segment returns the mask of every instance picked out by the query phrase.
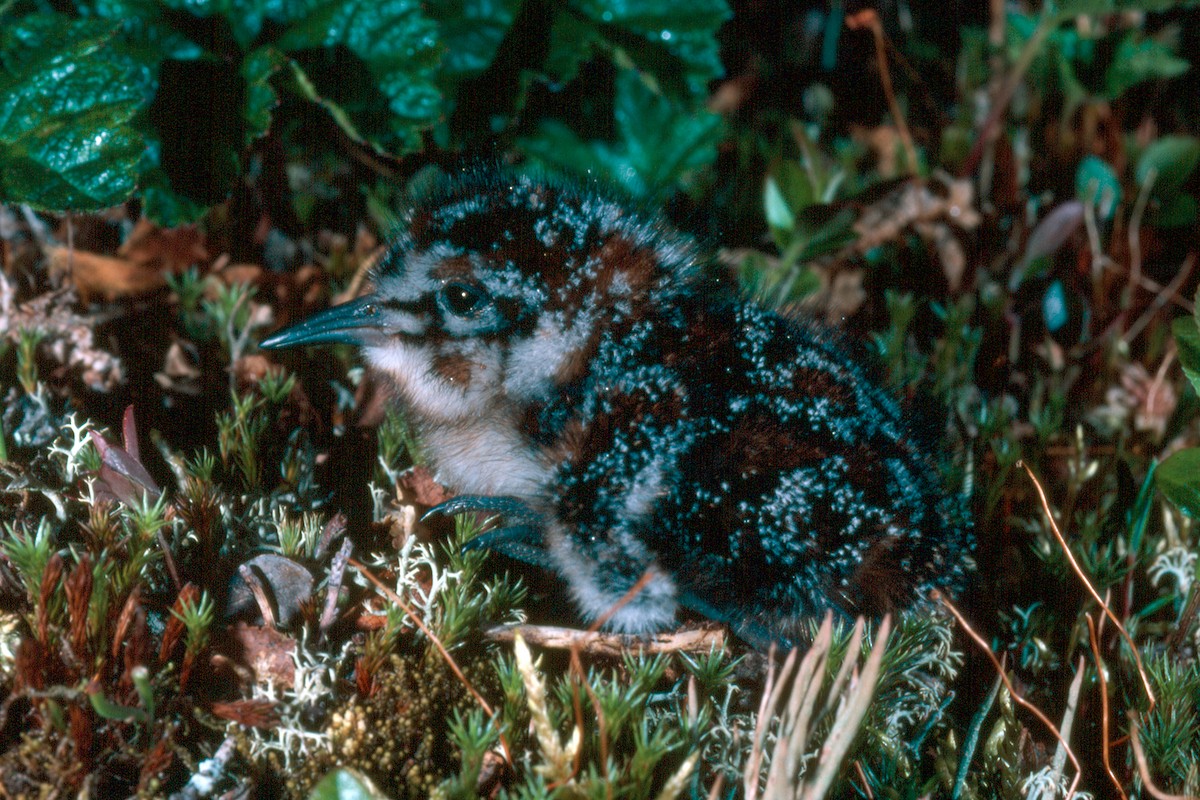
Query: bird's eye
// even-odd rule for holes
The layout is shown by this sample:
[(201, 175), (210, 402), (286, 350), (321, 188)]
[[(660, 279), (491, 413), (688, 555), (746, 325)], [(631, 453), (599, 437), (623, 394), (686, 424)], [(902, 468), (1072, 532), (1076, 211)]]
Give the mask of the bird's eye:
[(442, 298), (445, 308), (458, 317), (470, 318), (475, 317), (487, 307), (490, 299), (485, 289), (477, 284), (460, 281), (453, 281), (442, 287)]

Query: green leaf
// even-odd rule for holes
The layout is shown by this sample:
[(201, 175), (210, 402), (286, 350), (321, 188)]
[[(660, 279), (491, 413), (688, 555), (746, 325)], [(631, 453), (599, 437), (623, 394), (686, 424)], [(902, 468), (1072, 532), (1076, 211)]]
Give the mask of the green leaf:
[(1190, 62), (1177, 56), (1171, 48), (1157, 40), (1143, 37), (1139, 32), (1130, 31), (1121, 41), (1105, 74), (1105, 95), (1113, 101), (1133, 86), (1148, 80), (1175, 78), (1190, 69)]
[(1194, 224), (1200, 215), (1196, 198), (1191, 195), (1180, 193), (1163, 202), (1162, 206), (1157, 209), (1153, 215), (1154, 224), (1162, 228), (1176, 228), (1189, 227)]
[(1076, 178), (1076, 190), (1078, 199), (1085, 204), (1090, 203), (1095, 207), (1100, 218), (1107, 221), (1111, 219), (1121, 199), (1120, 181), (1112, 167), (1098, 157), (1090, 155), (1082, 159), (1077, 169)]
[(731, 14), (725, 0), (696, 0), (683, 4), (669, 0), (572, 0), (571, 7), (599, 26), (617, 43), (632, 51), (631, 42), (613, 34), (617, 31), (633, 35), (652, 47), (641, 58), (634, 56), (634, 63), (658, 74), (651, 62), (659, 52), (668, 54), (684, 64), (686, 82), (693, 95), (706, 95), (708, 82), (724, 73), (719, 58), (716, 31)]
[(637, 71), (628, 68), (617, 75), (615, 90), (614, 119), (617, 136), (616, 142), (582, 139), (563, 123), (553, 120), (544, 121), (536, 136), (521, 139), (518, 144), (529, 155), (558, 170), (577, 173), (595, 167), (633, 196), (650, 200), (661, 200), (680, 186), (687, 186), (692, 175), (715, 160), (717, 143), (723, 134), (722, 120), (718, 115), (702, 111), (685, 111), (649, 87)]
[(288, 65), (294, 82), (293, 86), (298, 93), (307, 100), (323, 107), (330, 115), (341, 130), (354, 142), (368, 146), (373, 146), (359, 130), (350, 116), (339, 104), (321, 95), (316, 86), (301, 66), (294, 61), (289, 61)]
[(151, 152), (156, 154), (146, 158), (144, 163), (153, 163), (153, 166), (143, 166), (141, 181), (142, 187), (141, 196), (144, 214), (163, 227), (172, 227), (199, 222), (205, 215), (207, 208), (205, 204), (186, 197), (172, 189), (170, 182), (165, 172), (157, 166), (156, 143), (151, 143)]
[(309, 800), (388, 800), (388, 796), (380, 792), (367, 777), (354, 770), (346, 768), (338, 768), (321, 780), (308, 796)]
[(425, 13), (438, 23), (439, 39), (445, 50), (438, 75), (443, 91), (448, 91), (462, 81), (481, 74), (491, 65), (521, 6), (520, 0), (428, 0), (424, 5)]
[(1193, 136), (1163, 136), (1146, 147), (1138, 161), (1135, 176), (1139, 186), (1144, 186), (1153, 171), (1154, 178), (1153, 193), (1161, 198), (1176, 194), (1200, 161), (1200, 138)]
[(1129, 516), (1130, 529), (1129, 550), (1135, 559), (1140, 555), (1141, 547), (1151, 512), (1154, 507), (1154, 477), (1159, 462), (1151, 461), (1149, 468)]
[(575, 79), (581, 64), (589, 60), (596, 52), (605, 50), (606, 41), (602, 32), (592, 21), (569, 12), (556, 14), (551, 28), (546, 56), (541, 72), (550, 83), (561, 86)]
[(99, 19), (108, 20), (118, 33), (109, 45), (128, 55), (157, 73), (160, 63), (169, 60), (185, 61), (203, 58), (206, 50), (175, 27), (176, 19), (168, 21), (164, 16), (167, 7), (156, 0), (92, 0), (91, 4), (83, 0), (76, 0), (75, 6), (83, 16), (92, 15)]
[(1196, 389), (1200, 393), (1200, 328), (1195, 317), (1182, 317), (1175, 320), (1172, 324), (1172, 332), (1176, 341), (1180, 363), (1185, 374)]
[(246, 2), (238, 0), (160, 0), (166, 7), (202, 18), (218, 15), (224, 18), (229, 26), (229, 31), (239, 47), (244, 50), (250, 47), (262, 30), (264, 19), (268, 12), (275, 11), (273, 0), (257, 0), (253, 2)]
[(125, 706), (110, 700), (98, 689), (87, 693), (93, 708), (100, 717), (111, 720), (145, 722), (150, 718), (145, 710), (138, 708)]
[(725, 0), (699, 0), (685, 5), (668, 0), (573, 0), (561, 6), (552, 23), (547, 56), (542, 66), (543, 75), (554, 84), (567, 83), (577, 75), (579, 65), (598, 53), (603, 53), (622, 66), (634, 66), (654, 77), (665, 94), (698, 102), (707, 97), (709, 82), (723, 74), (718, 48), (717, 30), (731, 14)]
[[(399, 139), (402, 150), (410, 151), (420, 147), (419, 132), (432, 126), (441, 112), (441, 94), (433, 82), (441, 56), (435, 23), (423, 16), (418, 0), (309, 0), (301, 5), (302, 12), (291, 15), (298, 21), (279, 38), (278, 47), (287, 52), (343, 46), (362, 62), (375, 80), (378, 89), (386, 98), (391, 117), (391, 132)], [(336, 71), (328, 79), (335, 85), (343, 76)], [(319, 79), (309, 71), (324, 94), (330, 94)]]
[(802, 245), (794, 254), (791, 249), (784, 255), (784, 260), (790, 263), (798, 262), (807, 262), (846, 246), (856, 238), (854, 230), (855, 214), (849, 209), (844, 209), (818, 227), (814, 227), (807, 220), (803, 220), (802, 230), (804, 235), (797, 238), (793, 243), (793, 249), (799, 241)]
[(246, 125), (245, 135), (247, 144), (267, 133), (270, 127), (273, 109), (279, 104), (278, 94), (269, 81), (288, 61), (275, 47), (265, 46), (257, 49), (246, 56), (241, 65), (241, 74), (246, 84), (245, 105), (243, 115)]
[[(138, 163), (145, 149), (144, 137), (131, 121), (148, 102), (154, 86), (149, 69), (109, 45), (114, 29), (108, 22), (71, 20), (53, 15), (32, 15), (4, 32), (0, 44), (5, 69), (0, 71), (0, 144), (0, 199), (52, 210), (96, 210), (123, 202), (135, 189)], [(52, 42), (41, 37), (52, 17), (57, 26)]]
[(1185, 514), (1194, 518), (1200, 518), (1200, 448), (1193, 447), (1177, 451), (1160, 464), (1156, 472), (1156, 477), (1159, 488), (1168, 499)]
[(1057, 7), (1058, 16), (1063, 19), (1080, 15), (1108, 15), (1127, 11), (1156, 12), (1200, 5), (1200, 0), (1059, 0)]
[(795, 220), (795, 216), (774, 177), (768, 176), (764, 191), (764, 210), (766, 219), (778, 246), (785, 247), (791, 236)]

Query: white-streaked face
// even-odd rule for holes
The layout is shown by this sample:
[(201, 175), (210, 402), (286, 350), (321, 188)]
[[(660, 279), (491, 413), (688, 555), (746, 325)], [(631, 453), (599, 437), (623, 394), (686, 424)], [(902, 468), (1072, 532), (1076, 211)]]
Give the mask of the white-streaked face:
[(605, 327), (659, 301), (653, 294), (672, 290), (666, 276), (690, 261), (690, 245), (669, 237), (648, 239), (644, 220), (629, 217), (618, 205), (588, 196), (562, 196), (552, 187), (515, 178), (512, 184), (480, 186), (479, 192), (453, 196), (410, 212), (392, 250), (373, 277), (376, 289), (372, 299), (378, 327), (362, 340), (365, 360), (392, 380), (409, 409), (430, 422), (448, 423), (542, 401), (579, 374)]

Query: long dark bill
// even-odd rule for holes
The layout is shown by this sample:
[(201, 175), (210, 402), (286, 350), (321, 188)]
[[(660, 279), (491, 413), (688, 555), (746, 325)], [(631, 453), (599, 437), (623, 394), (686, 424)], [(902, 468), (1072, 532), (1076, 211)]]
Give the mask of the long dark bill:
[(267, 338), (259, 345), (265, 349), (272, 349), (319, 343), (343, 343), (361, 345), (373, 333), (378, 333), (382, 321), (373, 296), (369, 295), (322, 311)]

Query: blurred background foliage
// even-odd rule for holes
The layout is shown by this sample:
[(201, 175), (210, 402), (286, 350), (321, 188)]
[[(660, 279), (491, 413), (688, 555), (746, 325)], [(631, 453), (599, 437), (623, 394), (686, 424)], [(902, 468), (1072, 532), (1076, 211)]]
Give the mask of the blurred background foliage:
[[(202, 796), (204, 782), (248, 796), (726, 796), (937, 797), (1188, 796), (1200, 795), (1200, 590), (1195, 579), (1200, 546), (1200, 333), (1195, 312), (1200, 146), (1200, 10), (1196, 3), (1144, 0), (966, 3), (714, 0), (245, 0), (0, 0), (0, 388), (0, 786), (7, 795)], [(407, 194), (469, 159), (497, 160), (604, 182), (698, 235), (752, 296), (838, 326), (909, 406), (942, 455), (948, 485), (970, 497), (979, 540), (976, 580), (956, 604), (986, 649), (946, 612), (910, 614), (891, 632), (814, 629), (806, 667), (767, 674), (762, 657), (731, 641), (726, 653), (572, 660), (549, 648), (539, 668), (484, 634), (495, 623), (571, 621), (553, 580), (457, 547), (476, 531), (415, 522), (442, 494), (421, 466), (420, 445), (346, 349), (264, 356), (256, 345), (267, 330), (357, 292)], [(760, 697), (780, 683), (815, 713), (759, 724)], [(344, 546), (414, 608), (409, 617), (338, 556)], [(773, 759), (790, 741), (795, 769), (767, 783)], [(832, 710), (866, 708), (848, 733)], [(434, 639), (462, 665), (460, 682)], [(844, 680), (853, 662), (868, 688)], [(819, 752), (836, 768), (824, 785)], [(590, 704), (605, 725), (581, 718)]]

